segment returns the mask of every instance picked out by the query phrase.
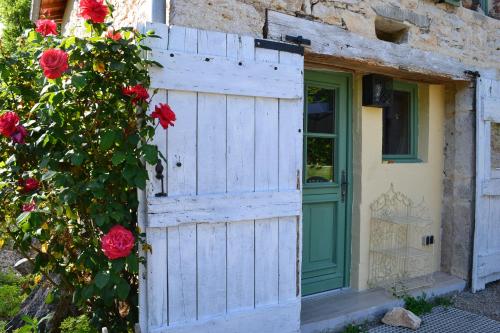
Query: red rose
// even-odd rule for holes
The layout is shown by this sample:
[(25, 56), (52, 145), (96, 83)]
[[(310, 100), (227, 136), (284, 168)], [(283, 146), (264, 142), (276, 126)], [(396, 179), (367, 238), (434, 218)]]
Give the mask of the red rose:
[(34, 210), (35, 210), (36, 206), (35, 202), (33, 201), (29, 203), (24, 203), (22, 207), (22, 211), (25, 212), (30, 212)]
[(29, 178), (23, 181), (22, 182), (24, 192), (29, 192), (34, 191), (38, 189), (40, 184), (36, 179), (32, 178)]
[(132, 104), (135, 105), (140, 101), (146, 101), (149, 97), (148, 91), (141, 85), (139, 83), (138, 85), (131, 87), (126, 87), (122, 89), (122, 91), (124, 95), (133, 97), (132, 100)]
[(103, 0), (80, 0), (80, 16), (86, 20), (90, 20), (94, 23), (103, 23), (106, 17), (109, 13), (109, 9), (103, 2)]
[(21, 144), (25, 144), (25, 138), (27, 135), (28, 134), (26, 130), (22, 125), (18, 125), (16, 128), (15, 132), (11, 135), (12, 140), (16, 143)]
[(115, 32), (115, 30), (111, 27), (110, 26), (107, 30), (106, 37), (115, 41), (121, 40), (122, 36), (120, 32)]
[(112, 260), (120, 258), (127, 257), (131, 252), (134, 247), (135, 239), (132, 232), (120, 225), (114, 225), (110, 230), (110, 231), (101, 238), (101, 248), (104, 253), (108, 259)]
[(4, 135), (6, 137), (11, 137), (12, 134), (16, 131), (16, 127), (19, 121), (19, 119), (18, 115), (14, 112), (9, 111), (5, 113), (0, 116), (0, 134)]
[(165, 129), (169, 126), (174, 126), (174, 121), (176, 120), (176, 116), (168, 104), (166, 104), (160, 103), (159, 105), (155, 107), (155, 110), (151, 115), (152, 118), (158, 118), (162, 127)]
[(39, 19), (36, 23), (36, 32), (37, 32), (44, 36), (53, 35), (57, 35), (57, 25), (54, 20), (44, 19)]
[(68, 54), (62, 50), (56, 49), (49, 49), (44, 51), (40, 59), (40, 64), (43, 70), (46, 77), (50, 79), (56, 79), (62, 76), (62, 75), (68, 68)]

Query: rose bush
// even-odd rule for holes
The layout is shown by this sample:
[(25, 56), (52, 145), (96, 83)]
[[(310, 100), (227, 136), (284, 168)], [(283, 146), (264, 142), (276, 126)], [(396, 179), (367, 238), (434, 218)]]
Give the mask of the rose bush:
[[(22, 40), (17, 53), (0, 57), (0, 193), (3, 202), (0, 208), (0, 243), (5, 236), (13, 240), (16, 248), (33, 261), (35, 273), (42, 275), (56, 287), (46, 300), (56, 304), (55, 325), (67, 316), (72, 304), (82, 313), (88, 314), (97, 328), (106, 326), (110, 332), (127, 332), (138, 320), (137, 276), (140, 263), (145, 260), (137, 254), (140, 247), (149, 248), (137, 225), (138, 189), (144, 189), (147, 178), (146, 163), (155, 164), (162, 156), (151, 142), (157, 126), (165, 128), (174, 124), (175, 115), (168, 105), (149, 106), (150, 96), (148, 66), (159, 65), (143, 58), (143, 51), (149, 49), (141, 44), (147, 38), (157, 38), (152, 32), (144, 34), (130, 28), (115, 29), (110, 22), (104, 23), (111, 11), (102, 0), (80, 0), (80, 16), (85, 20), (88, 36), (82, 37), (57, 35), (57, 27), (53, 21), (42, 20)], [(154, 114), (148, 115), (146, 110), (155, 108)]]

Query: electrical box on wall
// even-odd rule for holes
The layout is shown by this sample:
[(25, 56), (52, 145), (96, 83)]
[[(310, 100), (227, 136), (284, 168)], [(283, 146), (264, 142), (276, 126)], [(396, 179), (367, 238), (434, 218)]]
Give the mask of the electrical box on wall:
[(363, 77), (363, 106), (379, 107), (382, 108), (391, 106), (393, 98), (393, 79), (387, 76), (375, 74), (370, 74)]

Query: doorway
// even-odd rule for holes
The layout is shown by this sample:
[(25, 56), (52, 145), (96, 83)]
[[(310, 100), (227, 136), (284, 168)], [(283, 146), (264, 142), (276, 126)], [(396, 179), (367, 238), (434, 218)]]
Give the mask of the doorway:
[(351, 177), (351, 141), (350, 137), (351, 87), (351, 74), (313, 71), (305, 71), (304, 124), (303, 233), (302, 292), (304, 296), (349, 286), (351, 197), (349, 184)]

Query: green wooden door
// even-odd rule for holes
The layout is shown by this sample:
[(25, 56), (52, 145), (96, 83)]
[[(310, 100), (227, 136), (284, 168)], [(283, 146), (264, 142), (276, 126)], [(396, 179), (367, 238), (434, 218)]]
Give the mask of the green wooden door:
[(302, 296), (348, 286), (348, 253), (347, 248), (350, 243), (347, 238), (350, 229), (348, 221), (350, 216), (347, 210), (350, 206), (348, 181), (350, 174), (348, 159), (350, 155), (348, 135), (349, 131), (350, 91), (350, 74), (306, 71), (305, 78), (304, 146), (303, 223)]

